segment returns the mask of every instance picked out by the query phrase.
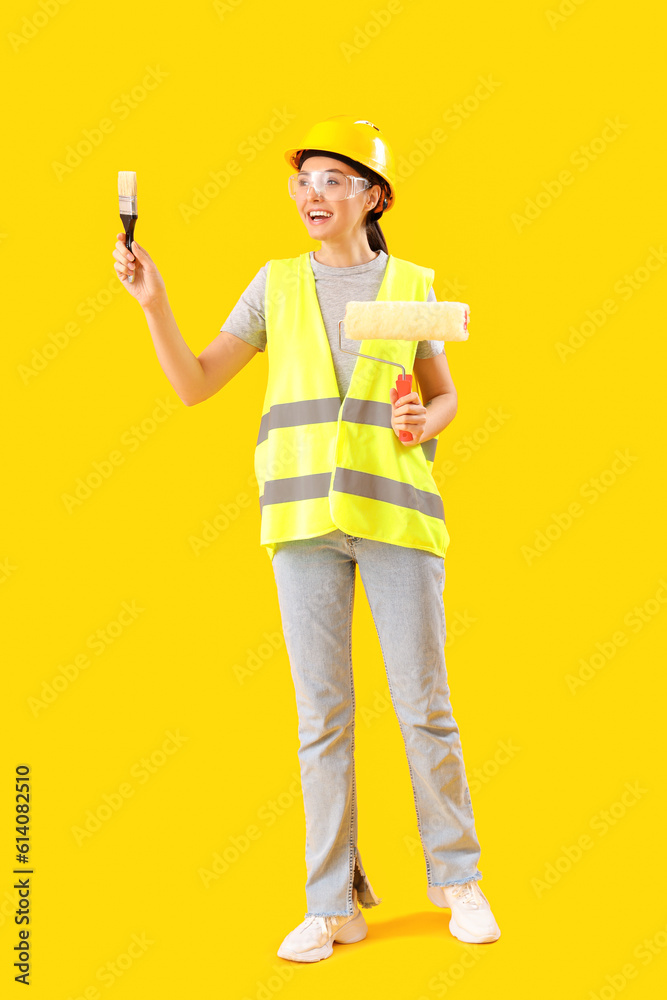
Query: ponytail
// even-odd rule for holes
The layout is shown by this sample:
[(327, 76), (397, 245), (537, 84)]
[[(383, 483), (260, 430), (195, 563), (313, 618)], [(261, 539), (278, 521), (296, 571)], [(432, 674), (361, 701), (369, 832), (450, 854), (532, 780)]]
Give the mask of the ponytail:
[(386, 242), (377, 218), (373, 218), (373, 212), (369, 212), (366, 219), (366, 233), (370, 249), (375, 252), (381, 250), (386, 254), (388, 254)]

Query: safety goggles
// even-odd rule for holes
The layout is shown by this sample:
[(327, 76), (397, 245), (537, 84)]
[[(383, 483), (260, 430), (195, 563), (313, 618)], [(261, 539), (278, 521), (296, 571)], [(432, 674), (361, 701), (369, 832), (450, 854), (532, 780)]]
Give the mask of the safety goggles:
[(304, 171), (288, 176), (288, 188), (290, 196), (294, 199), (299, 195), (305, 198), (311, 185), (319, 195), (331, 201), (339, 201), (351, 198), (368, 188), (372, 187), (372, 183), (366, 178), (345, 174), (337, 168), (317, 171)]

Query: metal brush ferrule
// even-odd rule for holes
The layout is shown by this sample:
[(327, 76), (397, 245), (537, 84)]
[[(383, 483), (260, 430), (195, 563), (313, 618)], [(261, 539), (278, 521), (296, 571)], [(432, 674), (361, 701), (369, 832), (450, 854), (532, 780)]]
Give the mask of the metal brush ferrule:
[(137, 209), (137, 197), (133, 196), (119, 195), (119, 213), (122, 215), (132, 216), (137, 217), (138, 214)]

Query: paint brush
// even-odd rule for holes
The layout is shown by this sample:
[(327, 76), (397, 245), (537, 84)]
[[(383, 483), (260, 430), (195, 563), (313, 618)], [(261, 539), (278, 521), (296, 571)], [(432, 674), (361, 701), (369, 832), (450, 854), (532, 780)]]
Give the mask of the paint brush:
[[(137, 176), (135, 171), (119, 171), (118, 177), (119, 210), (126, 236), (126, 248), (131, 252), (131, 246), (134, 235), (134, 230), (137, 219)], [(129, 282), (133, 283), (135, 274), (129, 274)]]

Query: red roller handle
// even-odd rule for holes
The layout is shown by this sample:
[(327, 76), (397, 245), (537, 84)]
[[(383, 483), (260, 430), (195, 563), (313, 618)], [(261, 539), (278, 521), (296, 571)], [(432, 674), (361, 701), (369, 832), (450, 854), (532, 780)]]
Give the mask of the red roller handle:
[[(396, 381), (396, 388), (399, 398), (411, 392), (412, 390), (412, 373), (406, 373), (405, 376), (399, 376)], [(412, 432), (401, 430), (399, 432), (399, 440), (403, 442), (411, 441), (413, 438)]]

